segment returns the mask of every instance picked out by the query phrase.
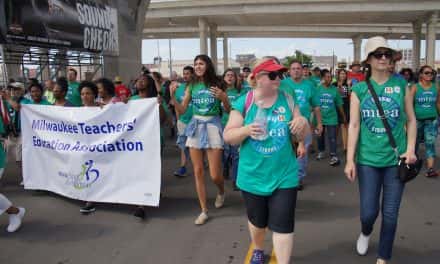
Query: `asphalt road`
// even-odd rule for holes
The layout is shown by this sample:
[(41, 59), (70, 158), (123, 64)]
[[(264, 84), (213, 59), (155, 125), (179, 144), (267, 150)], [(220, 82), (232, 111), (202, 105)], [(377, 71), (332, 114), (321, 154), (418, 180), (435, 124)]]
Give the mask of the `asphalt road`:
[[(233, 192), (228, 180), (225, 208), (214, 209), (215, 189), (213, 183), (207, 180), (211, 219), (203, 226), (195, 226), (193, 222), (199, 212), (193, 177), (189, 176), (183, 179), (175, 178), (172, 173), (178, 164), (178, 152), (170, 140), (167, 146), (163, 163), (163, 196), (159, 208), (148, 208), (146, 221), (140, 221), (133, 216), (133, 206), (98, 204), (96, 213), (86, 216), (79, 214), (79, 208), (83, 203), (46, 192), (28, 191), (19, 186), (21, 174), (16, 164), (9, 165), (2, 180), (0, 190), (17, 205), (26, 207), (27, 211), (22, 228), (15, 234), (5, 232), (8, 221), (5, 215), (0, 216), (0, 264), (25, 264), (30, 263), (53, 264), (64, 264), (91, 263), (96, 264), (131, 263), (209, 263), (243, 263), (249, 250), (250, 242), (244, 208), (239, 192)], [(311, 160), (306, 190), (300, 193), (297, 207), (296, 228), (293, 262), (297, 264), (375, 263), (375, 253), (377, 249), (380, 217), (377, 221), (369, 254), (363, 258), (355, 254), (355, 241), (360, 231), (359, 216), (359, 201), (357, 184), (350, 184), (343, 175), (343, 165), (335, 168), (328, 166), (326, 161)], [(394, 252), (393, 263), (404, 264), (440, 264), (440, 179), (428, 179), (421, 175), (414, 181), (408, 184), (404, 194)], [(272, 249), (271, 240), (268, 234), (265, 252), (271, 256)]]

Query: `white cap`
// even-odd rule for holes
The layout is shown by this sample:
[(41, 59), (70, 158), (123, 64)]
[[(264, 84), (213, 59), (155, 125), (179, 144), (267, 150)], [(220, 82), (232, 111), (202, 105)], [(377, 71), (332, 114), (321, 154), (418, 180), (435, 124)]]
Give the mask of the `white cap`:
[(20, 82), (12, 82), (14, 83), (10, 83), (9, 86), (15, 88), (19, 88), (23, 90), (25, 89), (24, 86), (24, 84)]
[(364, 57), (365, 55), (364, 61), (366, 61), (368, 57), (369, 54), (373, 52), (379, 48), (386, 48), (391, 50), (394, 51), (394, 50), (390, 48), (385, 38), (381, 36), (376, 36), (368, 39), (364, 49)]

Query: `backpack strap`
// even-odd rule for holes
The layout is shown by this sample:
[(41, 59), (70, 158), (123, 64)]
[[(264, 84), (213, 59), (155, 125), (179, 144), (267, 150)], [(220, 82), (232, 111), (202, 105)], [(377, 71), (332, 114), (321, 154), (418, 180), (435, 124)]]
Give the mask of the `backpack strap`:
[(245, 118), (246, 115), (250, 109), (251, 106), (254, 100), (254, 92), (251, 90), (247, 92), (246, 97), (245, 103), (244, 112), (243, 118)]

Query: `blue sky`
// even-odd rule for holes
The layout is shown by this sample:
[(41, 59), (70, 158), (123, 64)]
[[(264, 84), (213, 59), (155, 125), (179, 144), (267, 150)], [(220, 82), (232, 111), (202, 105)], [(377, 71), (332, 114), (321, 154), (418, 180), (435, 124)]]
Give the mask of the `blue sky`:
[[(236, 54), (254, 53), (258, 57), (269, 55), (280, 57), (284, 57), (291, 54), (298, 49), (308, 54), (323, 55), (331, 55), (333, 50), (338, 59), (345, 59), (351, 62), (353, 55), (353, 45), (351, 39), (302, 39), (294, 38), (290, 39), (286, 38), (235, 38), (229, 40), (230, 57), (235, 58)], [(191, 60), (199, 53), (199, 39), (176, 39), (171, 41), (171, 51), (173, 60)], [(169, 60), (169, 40), (153, 40), (143, 39), (142, 60), (142, 64), (153, 63), (153, 59), (158, 53), (158, 43), (159, 45), (159, 53), (163, 60)], [(412, 48), (412, 40), (393, 40), (389, 42), (392, 47), (397, 49)], [(222, 39), (218, 39), (218, 57), (223, 59)], [(440, 41), (436, 41), (436, 59), (440, 59)], [(421, 57), (425, 58), (425, 42), (422, 41)], [(365, 44), (366, 40), (362, 42)]]

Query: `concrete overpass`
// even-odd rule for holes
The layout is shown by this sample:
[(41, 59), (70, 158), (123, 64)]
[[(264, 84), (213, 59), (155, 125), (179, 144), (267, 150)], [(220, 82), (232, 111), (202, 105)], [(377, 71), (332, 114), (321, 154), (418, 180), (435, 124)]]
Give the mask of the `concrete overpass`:
[[(228, 54), (228, 38), (245, 37), (243, 38), (262, 37), (287, 38), (347, 38), (353, 40), (354, 48), (353, 58), (360, 61), (362, 39), (381, 34), (389, 39), (413, 39), (413, 64), (416, 69), (419, 65), (420, 57), (421, 38), (426, 39), (426, 56), (428, 64), (433, 65), (435, 58), (435, 40), (440, 38), (439, 18), (440, 0), (422, 0), (418, 1), (402, 0), (379, 1), (375, 0), (266, 0), (216, 0), (196, 1), (192, 0), (174, 1), (156, 1), (152, 0), (149, 6), (143, 30), (143, 37), (151, 39), (172, 38), (200, 38), (200, 53), (208, 54), (208, 36), (210, 40), (211, 57), (217, 62), (217, 37), (223, 38), (224, 54)], [(224, 62), (226, 66), (228, 57), (224, 56)]]

